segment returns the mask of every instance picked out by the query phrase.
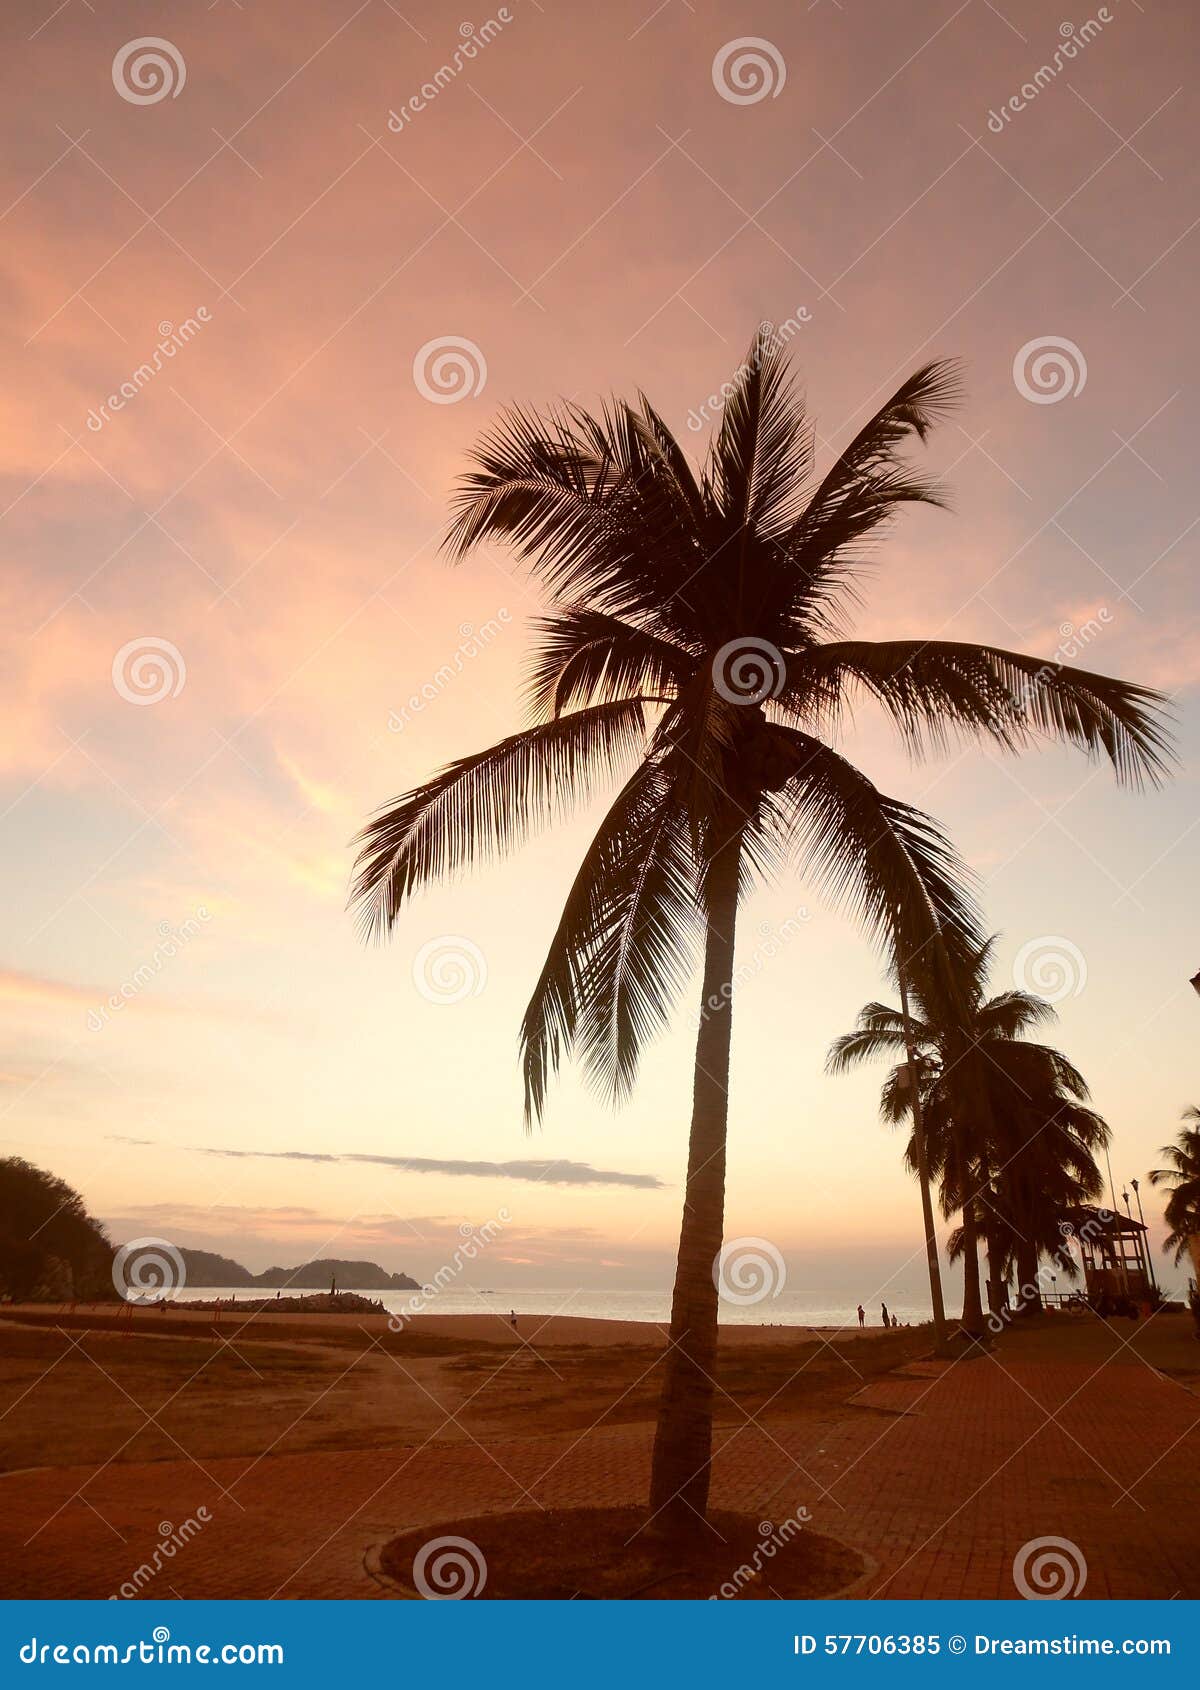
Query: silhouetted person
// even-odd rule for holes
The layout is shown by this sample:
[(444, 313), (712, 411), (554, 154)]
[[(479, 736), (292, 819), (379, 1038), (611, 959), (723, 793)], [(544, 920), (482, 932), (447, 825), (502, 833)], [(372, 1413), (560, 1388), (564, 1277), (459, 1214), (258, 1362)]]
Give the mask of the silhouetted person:
[(865, 1311), (860, 1302), (857, 1308), (858, 1325), (860, 1329), (865, 1329)]
[(881, 1304), (882, 1322), (884, 1329), (890, 1328), (890, 1318), (886, 1303)]
[(514, 1331), (518, 1331), (517, 1318), (515, 1309), (510, 1310), (510, 1323)]

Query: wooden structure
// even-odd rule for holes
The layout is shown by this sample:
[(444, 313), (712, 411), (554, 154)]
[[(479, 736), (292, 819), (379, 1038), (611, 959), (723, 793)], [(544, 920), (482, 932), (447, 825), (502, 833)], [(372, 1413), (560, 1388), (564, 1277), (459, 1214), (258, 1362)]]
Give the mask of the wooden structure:
[(1063, 1219), (1065, 1242), (1078, 1248), (1082, 1263), (1087, 1301), (1095, 1308), (1103, 1303), (1157, 1301), (1150, 1267), (1147, 1228), (1140, 1222), (1103, 1208), (1081, 1206), (1068, 1212)]

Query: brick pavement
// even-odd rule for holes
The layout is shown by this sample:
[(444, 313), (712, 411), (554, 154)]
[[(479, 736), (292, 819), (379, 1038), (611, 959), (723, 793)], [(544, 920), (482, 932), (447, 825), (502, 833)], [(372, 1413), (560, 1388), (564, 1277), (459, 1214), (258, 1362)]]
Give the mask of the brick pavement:
[[(833, 1425), (787, 1418), (719, 1428), (713, 1502), (779, 1522), (800, 1505), (809, 1509), (814, 1528), (861, 1548), (873, 1566), (854, 1593), (893, 1597), (1014, 1597), (1013, 1558), (1032, 1538), (1067, 1538), (1087, 1561), (1087, 1597), (1200, 1597), (1196, 1520), (1200, 1515), (1200, 1398), (1135, 1360), (1117, 1364), (1005, 1362), (989, 1357), (947, 1366), (920, 1364), (871, 1387)], [(197, 1466), (186, 1461), (29, 1471), (0, 1478), (0, 1579), (6, 1596), (108, 1597), (152, 1554), (163, 1525), (177, 1526), (205, 1505), (213, 1517), (143, 1588), (144, 1597), (378, 1597), (385, 1594), (363, 1568), (364, 1553), (401, 1528), (517, 1506), (628, 1503), (644, 1495), (649, 1467), (649, 1427), (596, 1428), (582, 1437), (512, 1439), (484, 1450), (469, 1441), (440, 1441), (421, 1447), (225, 1458)]]

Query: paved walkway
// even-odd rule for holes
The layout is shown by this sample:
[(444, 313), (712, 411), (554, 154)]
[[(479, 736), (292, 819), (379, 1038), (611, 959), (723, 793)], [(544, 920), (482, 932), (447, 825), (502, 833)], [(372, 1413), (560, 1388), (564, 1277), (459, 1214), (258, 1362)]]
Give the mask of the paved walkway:
[[(815, 1529), (851, 1543), (871, 1558), (871, 1571), (853, 1593), (895, 1598), (1017, 1596), (1013, 1562), (1033, 1539), (1065, 1539), (1073, 1583), (1086, 1563), (1086, 1597), (1200, 1597), (1200, 1398), (1134, 1359), (1120, 1364), (1008, 1363), (991, 1357), (952, 1365), (920, 1364), (867, 1387), (834, 1426), (783, 1419), (720, 1429), (713, 1502), (778, 1522), (805, 1506)], [(485, 1448), (470, 1441), (362, 1452), (225, 1458), (199, 1466), (188, 1461), (25, 1472), (0, 1479), (0, 1564), (6, 1596), (107, 1597), (153, 1559), (156, 1545), (205, 1507), (212, 1518), (141, 1587), (143, 1597), (382, 1597), (363, 1566), (366, 1551), (402, 1528), (515, 1507), (626, 1504), (644, 1496), (649, 1468), (649, 1429), (601, 1427), (580, 1437), (514, 1440)]]

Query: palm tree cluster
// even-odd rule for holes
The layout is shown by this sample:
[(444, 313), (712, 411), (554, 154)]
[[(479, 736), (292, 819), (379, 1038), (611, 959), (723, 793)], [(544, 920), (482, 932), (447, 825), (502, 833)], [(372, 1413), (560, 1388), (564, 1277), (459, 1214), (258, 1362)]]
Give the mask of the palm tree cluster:
[(914, 1126), (905, 1154), (909, 1168), (922, 1174), (914, 1120), (920, 1112), (925, 1140), (925, 1177), (938, 1181), (943, 1215), (962, 1219), (950, 1242), (950, 1257), (962, 1259), (964, 1271), (963, 1329), (977, 1334), (983, 1326), (978, 1247), (982, 1239), (988, 1259), (988, 1305), (993, 1316), (1006, 1309), (1013, 1270), (1020, 1286), (1019, 1308), (1026, 1313), (1040, 1307), (1039, 1260), (1046, 1253), (1073, 1279), (1079, 1270), (1063, 1244), (1063, 1217), (1104, 1190), (1094, 1153), (1108, 1144), (1108, 1126), (1090, 1106), (1085, 1078), (1060, 1051), (1022, 1036), (1056, 1017), (1051, 1003), (1021, 989), (986, 997), (987, 976), (997, 940), (995, 936), (962, 957), (956, 979), (960, 989), (950, 1000), (921, 967), (912, 972), (912, 1007), (895, 1008), (873, 1001), (862, 1008), (855, 1029), (833, 1042), (826, 1069), (836, 1075), (877, 1057), (896, 1059), (881, 1091), (881, 1113), (887, 1124)]
[(1163, 1249), (1173, 1253), (1173, 1260), (1177, 1264), (1190, 1252), (1195, 1280), (1200, 1286), (1200, 1109), (1193, 1105), (1184, 1109), (1182, 1118), (1185, 1124), (1178, 1133), (1175, 1142), (1162, 1148), (1160, 1154), (1169, 1165), (1150, 1172), (1153, 1185), (1165, 1185), (1169, 1191), (1164, 1212), (1169, 1231)]
[[(834, 748), (839, 729), (859, 696), (875, 700), (915, 756), (965, 736), (1015, 753), (1048, 736), (1110, 760), (1118, 779), (1135, 784), (1160, 774), (1164, 748), (1157, 695), (1138, 686), (988, 645), (917, 639), (873, 641), (850, 637), (847, 624), (876, 544), (908, 504), (942, 504), (941, 491), (907, 459), (957, 397), (955, 368), (939, 361), (917, 370), (818, 474), (813, 423), (780, 348), (766, 329), (755, 338), (701, 467), (696, 467), (649, 400), (505, 412), (479, 442), (457, 493), (447, 549), (461, 559), (483, 542), (503, 542), (529, 566), (545, 597), (528, 677), (529, 723), (385, 806), (363, 830), (352, 895), (372, 936), (392, 931), (408, 898), (430, 882), (512, 849), (604, 783), (618, 788), (569, 893), (521, 1027), (527, 1125), (542, 1116), (552, 1075), (570, 1052), (608, 1097), (628, 1097), (646, 1041), (663, 1027), (699, 965), (701, 992), (683, 1216), (649, 1502), (658, 1527), (685, 1527), (707, 1508), (718, 1312), (714, 1265), (722, 1246), (734, 952), (738, 907), (755, 884), (798, 869), (863, 926), (886, 953), (920, 959), (930, 994), (956, 1001), (955, 961), (984, 943), (971, 877), (935, 820), (879, 787)], [(966, 1170), (945, 1173), (952, 1191), (967, 1191)], [(981, 1059), (966, 1052), (962, 1068), (978, 1074)]]

